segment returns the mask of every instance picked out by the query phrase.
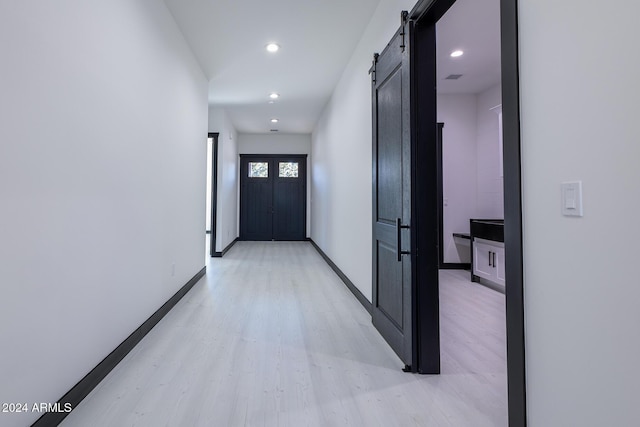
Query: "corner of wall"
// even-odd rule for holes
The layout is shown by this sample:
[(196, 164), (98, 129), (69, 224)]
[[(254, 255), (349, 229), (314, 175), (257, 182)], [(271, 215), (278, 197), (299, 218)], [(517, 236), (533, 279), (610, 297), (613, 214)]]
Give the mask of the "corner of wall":
[(220, 252), (238, 237), (239, 227), (238, 221), (239, 203), (238, 167), (239, 163), (238, 150), (238, 133), (224, 108), (209, 106), (209, 132), (219, 132), (218, 147), (218, 194), (216, 222), (216, 244), (215, 251)]

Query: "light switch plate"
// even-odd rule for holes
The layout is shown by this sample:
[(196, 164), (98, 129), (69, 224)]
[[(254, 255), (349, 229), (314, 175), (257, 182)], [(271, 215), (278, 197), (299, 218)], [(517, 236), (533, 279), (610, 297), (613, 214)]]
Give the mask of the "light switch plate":
[(564, 182), (561, 184), (562, 194), (562, 214), (565, 216), (574, 216), (581, 217), (583, 216), (582, 193), (582, 181), (574, 181), (572, 182)]

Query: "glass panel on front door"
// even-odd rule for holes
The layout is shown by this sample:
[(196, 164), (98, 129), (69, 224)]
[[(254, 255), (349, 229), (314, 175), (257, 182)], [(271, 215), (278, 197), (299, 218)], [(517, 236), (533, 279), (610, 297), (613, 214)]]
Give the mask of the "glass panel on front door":
[(298, 178), (298, 162), (279, 162), (279, 178)]
[(268, 178), (268, 162), (249, 162), (248, 173), (249, 178)]

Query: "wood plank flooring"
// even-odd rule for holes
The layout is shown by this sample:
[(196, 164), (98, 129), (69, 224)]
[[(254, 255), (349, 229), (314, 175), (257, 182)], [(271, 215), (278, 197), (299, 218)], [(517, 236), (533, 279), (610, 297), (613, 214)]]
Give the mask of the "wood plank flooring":
[(224, 257), (210, 260), (207, 274), (67, 418), (62, 426), (327, 426), (507, 426), (504, 321), (504, 295), (468, 281), (468, 272), (441, 271), (442, 376), (427, 376), (402, 373), (403, 365), (372, 325), (370, 316), (308, 242), (238, 242)]

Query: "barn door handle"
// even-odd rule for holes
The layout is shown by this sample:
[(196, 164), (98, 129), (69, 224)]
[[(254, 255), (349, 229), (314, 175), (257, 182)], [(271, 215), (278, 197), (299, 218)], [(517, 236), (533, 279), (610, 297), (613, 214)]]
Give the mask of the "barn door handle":
[(404, 229), (408, 229), (411, 227), (408, 225), (402, 225), (402, 221), (401, 218), (397, 218), (396, 221), (397, 245), (396, 247), (397, 261), (400, 262), (402, 261), (402, 255), (410, 254), (410, 251), (402, 251), (401, 248), (401, 233), (402, 235), (401, 230)]

